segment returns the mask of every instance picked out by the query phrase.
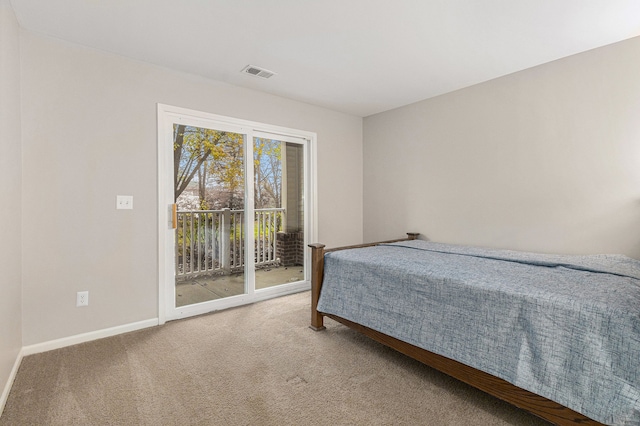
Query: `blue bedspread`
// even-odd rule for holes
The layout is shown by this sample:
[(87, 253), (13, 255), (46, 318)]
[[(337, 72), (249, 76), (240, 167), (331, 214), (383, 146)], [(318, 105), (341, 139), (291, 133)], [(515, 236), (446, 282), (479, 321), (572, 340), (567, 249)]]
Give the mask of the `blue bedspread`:
[(618, 255), (572, 256), (538, 254), (457, 246), (417, 240), (365, 248), (330, 252), (325, 255), (324, 278), (318, 311), (334, 314), (499, 377), (517, 386), (550, 399), (605, 424), (620, 425), (640, 425), (640, 261)]

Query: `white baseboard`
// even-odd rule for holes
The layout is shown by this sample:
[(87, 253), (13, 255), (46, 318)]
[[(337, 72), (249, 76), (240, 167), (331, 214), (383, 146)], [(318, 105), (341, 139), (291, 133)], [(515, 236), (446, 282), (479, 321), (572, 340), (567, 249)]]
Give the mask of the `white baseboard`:
[(146, 320), (137, 322), (100, 330), (81, 334), (22, 347), (22, 355), (26, 356), (69, 346), (129, 332), (158, 325), (159, 323), (158, 318)]
[(20, 350), (15, 361), (9, 377), (5, 385), (2, 393), (0, 396), (0, 417), (8, 399), (9, 394), (23, 357), (23, 352), (24, 351)]

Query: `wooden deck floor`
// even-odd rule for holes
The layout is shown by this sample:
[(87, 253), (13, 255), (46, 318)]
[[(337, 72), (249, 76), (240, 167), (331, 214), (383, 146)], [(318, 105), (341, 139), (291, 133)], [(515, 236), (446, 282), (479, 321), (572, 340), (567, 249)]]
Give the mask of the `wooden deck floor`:
[[(183, 306), (226, 297), (242, 294), (244, 287), (244, 273), (235, 273), (230, 275), (202, 276), (179, 282), (176, 285), (176, 306)], [(268, 288), (273, 286), (293, 282), (304, 280), (303, 266), (293, 266), (291, 267), (278, 267), (256, 270), (256, 289)]]

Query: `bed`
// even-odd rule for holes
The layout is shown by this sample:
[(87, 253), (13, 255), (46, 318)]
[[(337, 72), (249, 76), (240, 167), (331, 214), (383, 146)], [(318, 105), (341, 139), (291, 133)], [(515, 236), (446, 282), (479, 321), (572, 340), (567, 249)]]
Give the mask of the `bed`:
[(407, 234), (409, 238), (326, 250), (323, 244), (312, 244), (312, 277), (311, 328), (322, 331), (324, 317), (331, 318), (432, 367), (556, 424), (591, 424), (640, 425), (640, 261), (619, 255), (570, 256), (537, 254), (435, 243), (416, 239), (418, 234)]

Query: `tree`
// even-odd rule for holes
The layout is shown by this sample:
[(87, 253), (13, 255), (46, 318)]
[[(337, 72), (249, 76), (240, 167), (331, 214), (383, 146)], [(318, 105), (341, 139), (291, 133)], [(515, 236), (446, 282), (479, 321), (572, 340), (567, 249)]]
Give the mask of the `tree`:
[[(197, 191), (200, 209), (220, 208), (243, 209), (245, 180), (244, 173), (244, 135), (236, 133), (219, 131), (203, 128), (174, 124), (174, 172), (175, 180), (174, 193), (176, 202), (193, 181), (197, 181)], [(256, 208), (281, 207), (282, 183), (282, 142), (270, 139), (256, 138), (254, 146), (254, 171)], [(195, 197), (195, 188), (191, 187), (188, 192), (191, 197)]]
[(174, 124), (174, 196), (176, 200), (187, 187), (197, 173), (203, 170), (202, 167), (211, 156), (216, 154), (220, 149), (219, 144), (226, 138), (228, 133), (202, 128), (184, 125)]
[(256, 208), (265, 208), (272, 207), (279, 208), (283, 205), (281, 200), (282, 188), (282, 142), (275, 140), (257, 138), (254, 145), (254, 166), (255, 184), (254, 193)]
[(221, 189), (222, 194), (226, 196), (226, 200), (222, 203), (222, 207), (233, 209), (244, 209), (244, 187), (245, 183), (244, 176), (244, 135), (233, 133), (225, 133), (212, 156), (212, 161), (209, 162), (208, 171), (216, 183)]

